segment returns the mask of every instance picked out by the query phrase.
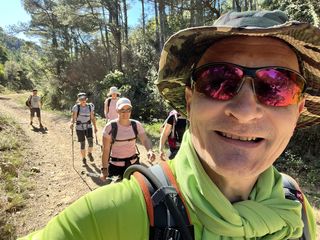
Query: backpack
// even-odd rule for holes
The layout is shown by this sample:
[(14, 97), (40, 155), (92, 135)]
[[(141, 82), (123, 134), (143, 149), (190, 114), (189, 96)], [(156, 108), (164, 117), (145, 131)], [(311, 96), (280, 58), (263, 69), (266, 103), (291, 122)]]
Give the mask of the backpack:
[[(78, 118), (80, 111), (80, 104), (77, 104), (77, 118)], [(91, 114), (91, 110), (92, 104), (88, 104), (88, 103), (85, 105), (89, 107), (89, 111)]]
[(25, 101), (26, 106), (30, 108), (31, 107), (31, 103), (32, 95), (30, 95), (26, 101), (26, 103)]
[[(174, 176), (167, 162), (165, 162), (160, 165), (155, 165), (149, 168), (139, 165), (132, 165), (124, 172), (124, 178), (130, 179), (130, 175), (134, 175), (138, 182), (143, 193), (145, 201), (150, 225), (149, 240), (194, 240), (194, 228), (191, 223), (187, 208), (184, 202)], [(304, 204), (303, 195), (295, 180), (289, 176), (281, 173), (282, 175), (285, 198), (295, 201), (299, 201), (302, 205), (302, 219), (304, 224), (303, 235), (299, 240), (311, 240), (309, 227), (305, 205)]]
[[(134, 138), (119, 140), (116, 139), (118, 128), (117, 122), (114, 119), (111, 123), (111, 129), (109, 133), (109, 135), (111, 134), (112, 141), (111, 142), (109, 156), (110, 159), (111, 148), (112, 150), (112, 145), (117, 141), (121, 142), (126, 141), (131, 141), (136, 139), (138, 135), (137, 125), (136, 121), (130, 119), (130, 121), (133, 131), (135, 135), (135, 137)], [(135, 144), (137, 152), (136, 155), (138, 160), (139, 158), (140, 153), (138, 148)]]
[(112, 121), (111, 124), (111, 129), (109, 133), (109, 136), (111, 133), (112, 140), (111, 145), (114, 144), (115, 141), (131, 141), (136, 139), (138, 135), (137, 125), (136, 121), (130, 119), (130, 121), (133, 131), (135, 135), (135, 137), (133, 138), (121, 140), (117, 140), (116, 138), (118, 129), (118, 126), (116, 121)]

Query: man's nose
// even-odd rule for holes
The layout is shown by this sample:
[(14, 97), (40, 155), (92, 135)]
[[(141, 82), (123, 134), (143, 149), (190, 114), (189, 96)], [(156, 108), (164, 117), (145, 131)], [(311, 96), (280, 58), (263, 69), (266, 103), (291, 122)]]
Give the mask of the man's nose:
[(254, 90), (253, 85), (253, 79), (249, 77), (245, 77), (242, 83), (239, 87), (237, 95), (230, 99), (227, 105), (225, 112), (228, 116), (234, 117), (236, 119), (241, 123), (246, 123), (261, 118), (263, 115), (263, 109), (261, 105), (257, 101)]

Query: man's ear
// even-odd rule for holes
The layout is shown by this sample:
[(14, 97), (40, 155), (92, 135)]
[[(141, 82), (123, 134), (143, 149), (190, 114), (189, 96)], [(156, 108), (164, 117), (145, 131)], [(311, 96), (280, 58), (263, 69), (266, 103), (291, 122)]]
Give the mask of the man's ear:
[(300, 115), (303, 110), (305, 105), (305, 98), (304, 98), (298, 103), (299, 105), (298, 106), (299, 108), (298, 109)]
[(190, 87), (186, 87), (185, 89), (185, 93), (186, 109), (189, 116), (190, 111), (190, 107), (192, 99), (192, 95), (193, 93), (191, 88)]

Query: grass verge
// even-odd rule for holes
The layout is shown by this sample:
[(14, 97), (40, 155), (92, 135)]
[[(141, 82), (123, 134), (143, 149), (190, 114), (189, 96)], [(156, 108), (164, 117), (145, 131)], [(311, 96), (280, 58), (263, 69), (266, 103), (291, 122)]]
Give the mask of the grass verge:
[(2, 240), (11, 240), (16, 239), (16, 228), (14, 222), (14, 214), (22, 209), (25, 205), (25, 200), (27, 197), (26, 190), (31, 188), (28, 182), (27, 177), (23, 172), (23, 152), (24, 150), (23, 143), (26, 142), (26, 137), (20, 127), (10, 118), (0, 113), (0, 235)]

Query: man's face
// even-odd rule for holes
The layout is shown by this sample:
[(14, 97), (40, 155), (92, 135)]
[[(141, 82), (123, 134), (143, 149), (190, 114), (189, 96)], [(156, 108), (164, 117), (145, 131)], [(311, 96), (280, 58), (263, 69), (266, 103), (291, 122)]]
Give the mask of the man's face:
[(118, 95), (116, 94), (118, 93), (112, 93), (111, 95), (112, 99), (116, 99)]
[[(263, 105), (256, 100), (250, 81), (245, 81), (238, 94), (231, 99), (226, 101), (214, 100), (194, 90), (186, 88), (186, 97), (190, 121), (190, 128), (193, 144), (208, 174), (217, 175), (230, 178), (246, 178), (255, 177), (268, 168), (279, 156), (287, 145), (293, 133), (298, 117), (304, 106), (304, 99), (297, 104), (281, 107)], [(273, 38), (260, 37), (233, 37), (215, 43), (204, 53), (196, 67), (213, 62), (228, 62), (247, 67), (280, 66), (299, 71), (298, 61), (294, 52), (284, 43)]]
[(37, 95), (37, 91), (33, 91), (33, 95), (36, 96)]
[(120, 120), (129, 119), (130, 119), (131, 114), (132, 110), (132, 107), (131, 107), (127, 105), (126, 105), (121, 108), (122, 109), (117, 110), (119, 117)]

